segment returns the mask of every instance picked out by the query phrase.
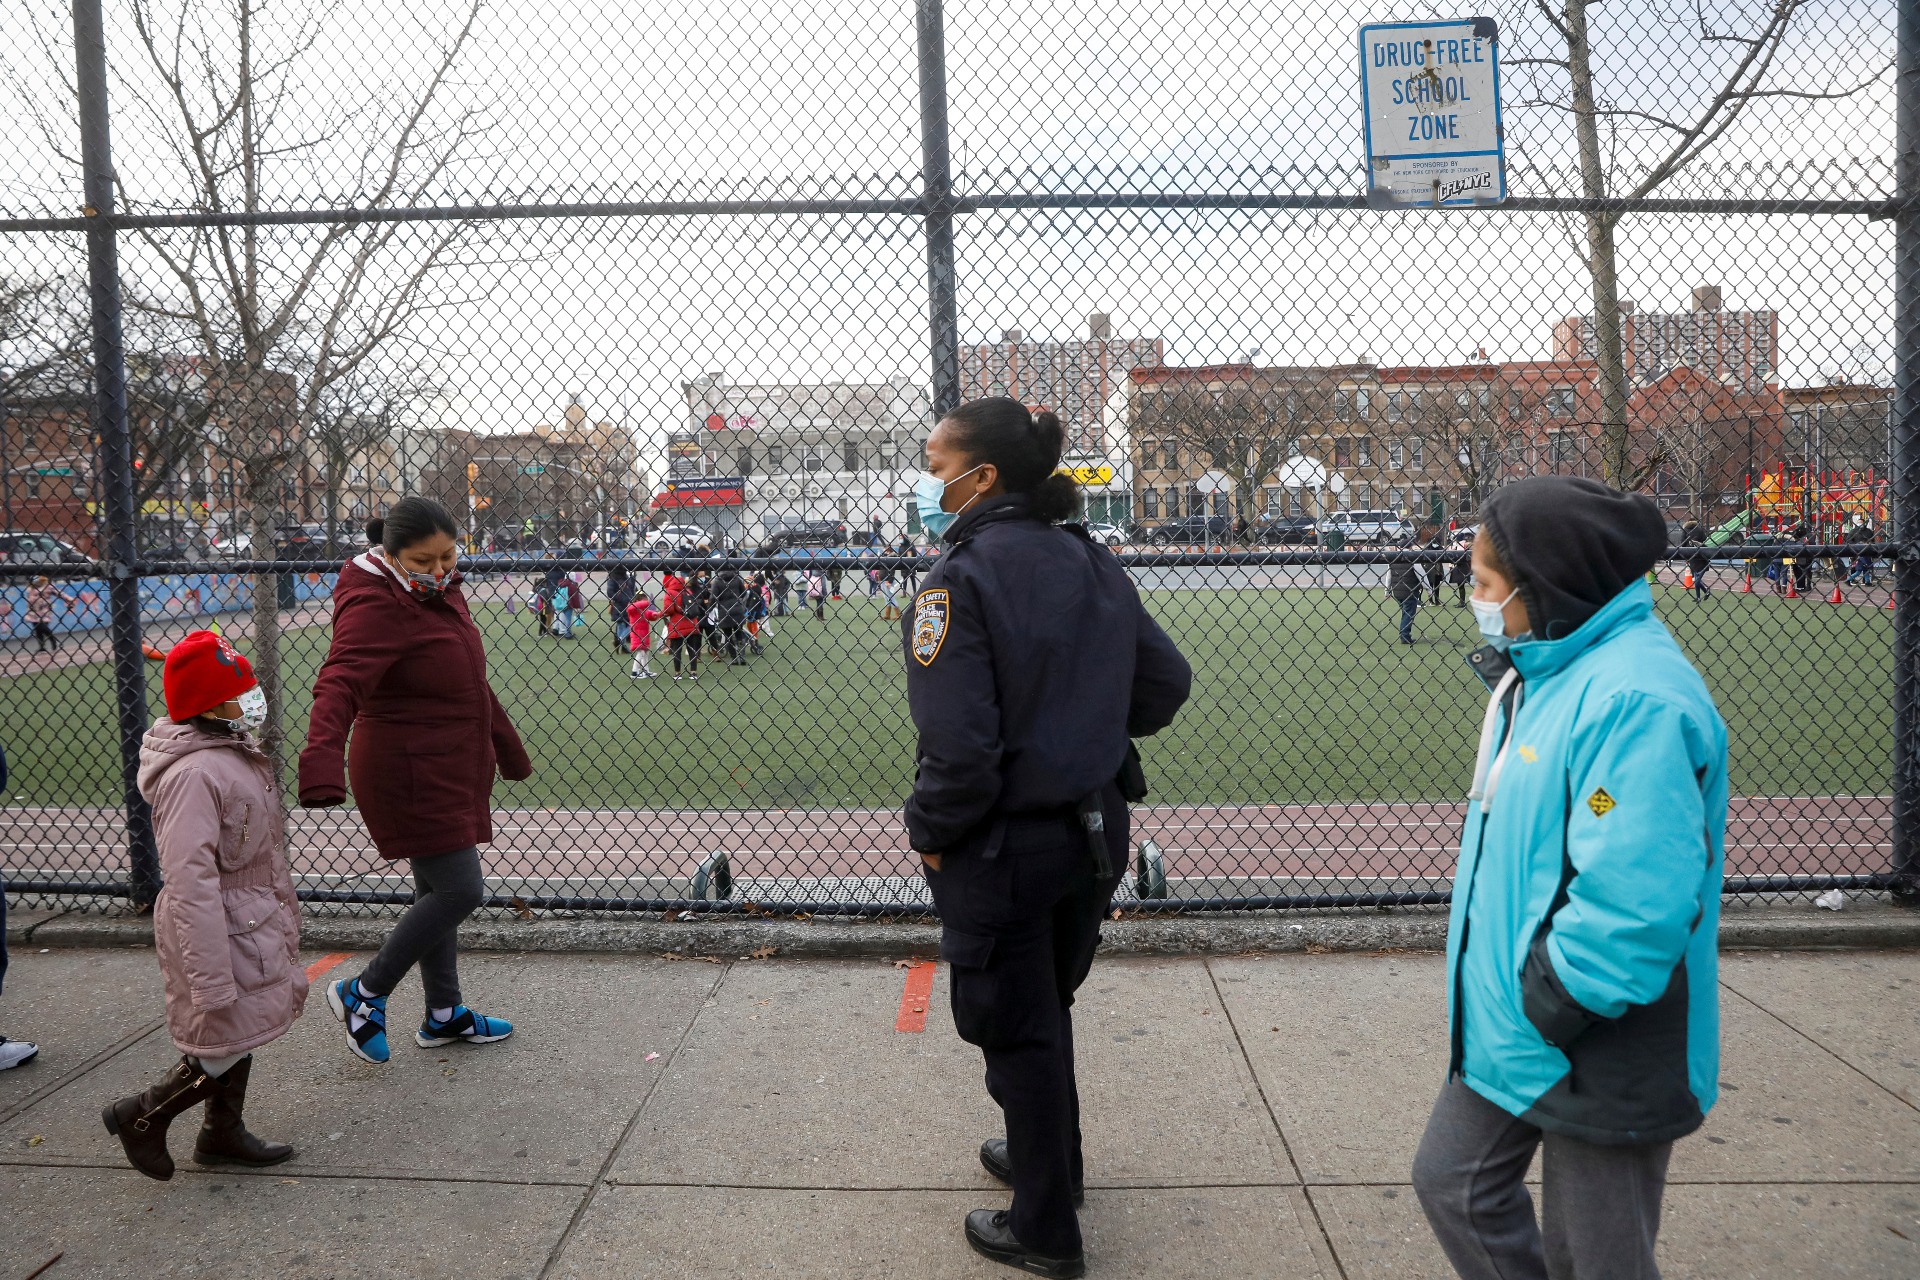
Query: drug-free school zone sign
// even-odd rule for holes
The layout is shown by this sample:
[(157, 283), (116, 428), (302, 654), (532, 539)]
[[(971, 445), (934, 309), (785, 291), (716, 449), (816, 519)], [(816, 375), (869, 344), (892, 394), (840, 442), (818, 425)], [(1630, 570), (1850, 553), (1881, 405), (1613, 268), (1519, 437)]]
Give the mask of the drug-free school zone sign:
[(1370, 203), (1377, 205), (1474, 206), (1506, 199), (1496, 23), (1488, 17), (1453, 20), (1373, 24), (1360, 28), (1363, 109)]

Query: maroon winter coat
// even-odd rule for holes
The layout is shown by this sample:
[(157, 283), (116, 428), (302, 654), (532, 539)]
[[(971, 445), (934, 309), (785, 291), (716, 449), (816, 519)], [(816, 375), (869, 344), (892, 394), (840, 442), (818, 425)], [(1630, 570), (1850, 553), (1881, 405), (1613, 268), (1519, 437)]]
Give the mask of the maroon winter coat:
[(328, 655), (315, 681), (308, 739), (299, 761), (298, 792), (302, 805), (340, 803), (347, 793), (342, 765), (351, 729), (351, 787), (370, 835), (383, 858), (398, 859), (442, 854), (491, 841), (491, 792), (495, 770), (513, 781), (532, 775), (526, 748), (488, 683), (482, 641), (457, 584), (438, 599), (423, 600), (405, 588), (369, 554), (344, 566), (334, 591), (334, 634)]

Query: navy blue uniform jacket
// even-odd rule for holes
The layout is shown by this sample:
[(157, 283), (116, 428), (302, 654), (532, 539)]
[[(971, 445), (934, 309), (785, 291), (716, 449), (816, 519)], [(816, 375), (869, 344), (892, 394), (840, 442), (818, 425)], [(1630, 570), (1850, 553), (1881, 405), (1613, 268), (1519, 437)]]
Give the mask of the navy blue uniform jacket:
[(1170, 724), (1190, 693), (1191, 667), (1143, 606), (1133, 584), (1109, 551), (1071, 526), (1053, 526), (1030, 516), (1024, 496), (1004, 494), (963, 513), (946, 534), (951, 548), (928, 574), (903, 625), (911, 713), (918, 732), (918, 776), (904, 811), (911, 849), (932, 854), (946, 851), (992, 816), (1063, 808), (1114, 781), (1124, 762), (1129, 738), (1151, 735)]

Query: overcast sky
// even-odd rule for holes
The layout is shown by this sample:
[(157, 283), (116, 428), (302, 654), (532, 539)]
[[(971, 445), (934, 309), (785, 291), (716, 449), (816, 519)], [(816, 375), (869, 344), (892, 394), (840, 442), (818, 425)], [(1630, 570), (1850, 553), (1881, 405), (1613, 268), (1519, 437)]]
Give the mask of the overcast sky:
[[(914, 11), (908, 0), (798, 0), (792, 3), (514, 2), (484, 8), (443, 111), (479, 107), (490, 123), (433, 187), (434, 201), (605, 200), (700, 195), (912, 195), (920, 178)], [(754, 382), (927, 377), (923, 238), (912, 218), (522, 221), (493, 228), (440, 287), (452, 304), (416, 333), (454, 392), (443, 420), (490, 431), (553, 420), (570, 394), (652, 436), (680, 421), (679, 381), (707, 370)], [(1087, 311), (1111, 312), (1117, 335), (1162, 336), (1174, 362), (1231, 360), (1257, 348), (1266, 363), (1453, 362), (1484, 346), (1496, 359), (1542, 358), (1553, 320), (1586, 310), (1586, 285), (1561, 218), (1486, 212), (1332, 214), (1280, 212), (1233, 214), (978, 214), (957, 224), (962, 337), (1018, 327), (1034, 337), (1078, 337)], [(1288, 0), (1192, 0), (1160, 7), (1110, 1), (959, 0), (946, 9), (953, 148), (960, 192), (1048, 189), (1358, 192), (1364, 184), (1356, 33), (1363, 22), (1463, 16), (1471, 10)], [(1882, 374), (1890, 341), (1890, 229), (1854, 218), (1637, 217), (1621, 229), (1622, 296), (1649, 308), (1678, 309), (1696, 284), (1720, 284), (1731, 308), (1778, 308), (1786, 380)], [(1663, 195), (1880, 196), (1891, 186), (1893, 0), (1807, 5), (1770, 83), (1802, 91), (1868, 85), (1845, 99), (1769, 98)], [(356, 202), (385, 121), (406, 102), (463, 9), (442, 0), (346, 0), (323, 7), (313, 46), (291, 64), (270, 136), (281, 145), (323, 138), (269, 164), (265, 199), (276, 208)], [(1742, 47), (1698, 37), (1749, 29), (1766, 4), (1596, 4), (1596, 75), (1607, 101), (1653, 115), (1688, 115)], [(0, 152), (0, 204), (8, 214), (71, 213), (79, 181), (43, 141), (27, 102), (60, 121), (62, 64), (47, 64), (28, 5), (0, 12), (0, 54), (16, 87)], [(119, 170), (134, 207), (172, 209), (192, 200), (157, 140), (168, 110), (118, 3), (109, 0)], [(1527, 104), (1566, 99), (1564, 71), (1513, 64), (1504, 86), (1511, 194), (1572, 194), (1573, 131), (1565, 111)], [(1508, 61), (1553, 54), (1551, 31), (1527, 3), (1491, 3)], [(77, 239), (0, 239), (0, 272), (43, 275), (70, 265)], [(261, 20), (261, 57), (283, 54), (307, 0), (273, 0)], [(1610, 136), (1616, 181), (1631, 179), (1662, 146), (1654, 130)], [(153, 262), (135, 245), (122, 250), (130, 283), (165, 288)], [(399, 270), (428, 233), (403, 236), (386, 269)], [(203, 20), (217, 58), (233, 58), (230, 32)], [(276, 231), (284, 262), (315, 233)]]

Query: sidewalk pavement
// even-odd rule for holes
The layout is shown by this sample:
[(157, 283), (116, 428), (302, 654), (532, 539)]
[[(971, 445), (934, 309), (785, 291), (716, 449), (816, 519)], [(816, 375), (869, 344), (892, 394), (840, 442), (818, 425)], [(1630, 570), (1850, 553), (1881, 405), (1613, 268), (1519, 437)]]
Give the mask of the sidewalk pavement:
[[(73, 1277), (556, 1277), (992, 1277), (1015, 1274), (974, 1257), (959, 1234), (963, 1211), (1007, 1200), (976, 1162), (978, 1141), (999, 1131), (975, 1051), (954, 1037), (941, 967), (919, 1032), (906, 972), (882, 958), (812, 960), (476, 953), (464, 959), (466, 995), (478, 1008), (514, 1018), (519, 1033), (501, 1046), (419, 1050), (403, 1035), (385, 1069), (350, 1059), (318, 993), (290, 1035), (258, 1054), (249, 1117), (257, 1131), (300, 1148), (292, 1163), (254, 1173), (191, 1166), (192, 1115), (172, 1137), (183, 1171), (167, 1185), (131, 1173), (97, 1117), (103, 1103), (143, 1085), (169, 1061), (157, 969), (146, 947), (40, 949), (21, 945), (0, 1004), (0, 1029), (41, 1043), (40, 1061), (0, 1075), (0, 1280)], [(1446, 1065), (1441, 957), (1410, 952), (1102, 959), (1077, 1005), (1089, 1177), (1085, 1223), (1092, 1276), (1381, 1280), (1447, 1276), (1407, 1183), (1409, 1160)], [(1723, 962), (1724, 1096), (1704, 1130), (1678, 1147), (1660, 1250), (1669, 1278), (1920, 1276), (1920, 952), (1728, 952)], [(420, 994), (411, 978), (392, 1000), (397, 1032), (415, 1014)], [(365, 956), (308, 958), (350, 975)]]

